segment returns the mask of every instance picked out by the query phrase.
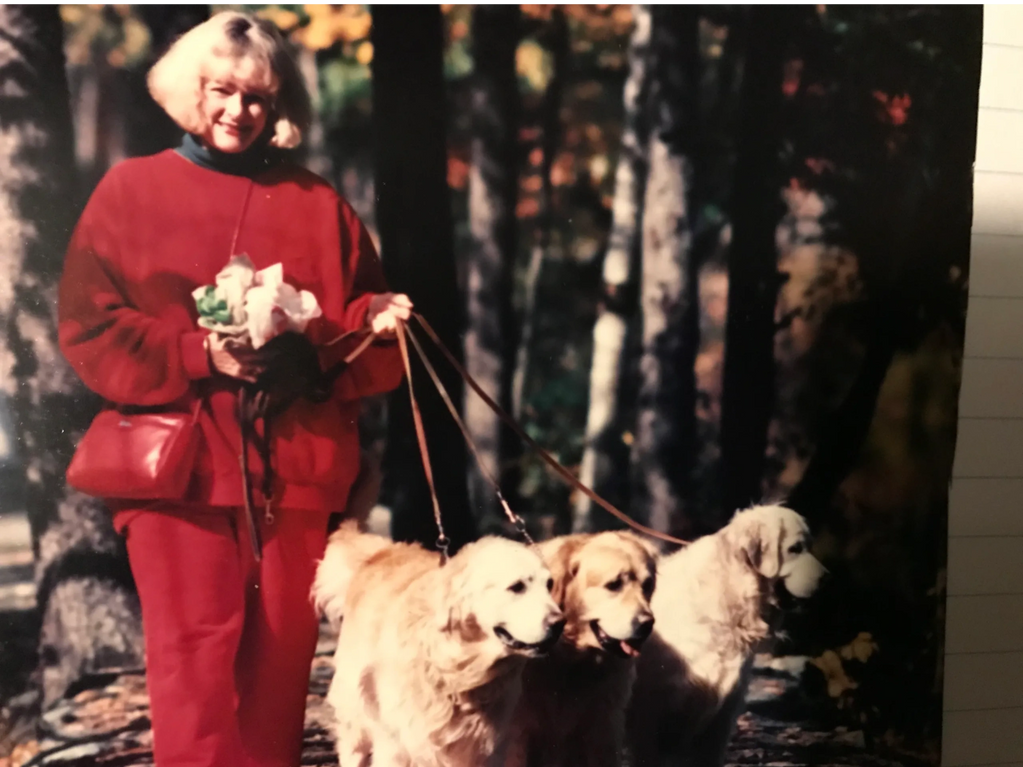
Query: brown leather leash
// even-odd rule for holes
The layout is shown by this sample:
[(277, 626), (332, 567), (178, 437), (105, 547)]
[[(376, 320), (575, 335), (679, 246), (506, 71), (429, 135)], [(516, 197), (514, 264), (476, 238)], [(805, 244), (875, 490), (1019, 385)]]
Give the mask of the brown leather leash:
[[(243, 489), (243, 503), (252, 551), (256, 561), (262, 561), (262, 538), (254, 510), (255, 503), (249, 470), (248, 445), (254, 445), (263, 463), (262, 492), (264, 507), (264, 521), (268, 526), (275, 522), (273, 490), (274, 473), (272, 468), (271, 431), (271, 404), (269, 396), (263, 391), (250, 395), (243, 386), (238, 392), (235, 404), (241, 439), (239, 458)], [(327, 378), (332, 381), (376, 340), (376, 334), (365, 327), (339, 335), (323, 346), (331, 346), (351, 336), (365, 334), (365, 338), (339, 362), (326, 371)], [(259, 435), (255, 427), (256, 419), (263, 419), (263, 434)]]
[[(526, 433), (522, 427), (487, 394), (447, 348), (425, 318), (414, 311), (412, 315), (462, 378), (495, 413), (510, 428), (553, 469), (557, 475), (628, 526), (648, 536), (679, 545), (687, 546), (690, 542), (650, 528), (633, 520), (584, 484)], [(409, 385), (424, 464), (428, 464), (421, 419), (411, 390), (411, 374), (403, 332), (398, 332), (398, 337), (405, 363)], [(508, 506), (503, 497), (499, 495), (502, 504), (519, 531), (531, 542), (525, 531), (525, 524)], [(427, 471), (433, 497), (435, 516), (442, 539), (447, 540), (441, 524), (439, 507), (432, 483), (432, 475)], [(433, 371), (431, 375), (450, 411), (455, 414), (454, 407)], [(401, 323), (401, 328), (414, 340), (429, 373), (433, 368), (426, 361), (417, 341), (406, 323)], [(456, 418), (471, 449), (479, 461), (479, 454), (460, 418)], [(497, 484), (484, 468), (484, 473), (490, 483), (497, 488)]]
[(411, 369), (405, 336), (408, 331), (406, 324), (399, 319), (396, 336), (406, 372), (406, 377), (416, 433), (425, 474), (430, 491), (435, 523), (438, 530), (438, 538), (435, 545), (441, 554), (441, 565), (446, 564), (449, 560), (450, 539), (446, 535), (443, 524), (438, 497), (436, 491), (421, 414), (414, 392)]
[(524, 520), (512, 510), (503, 493), (498, 482), (489, 471), (463, 420), (459, 414), (446, 389), (428, 358), (418, 339), (406, 323), (401, 323), (404, 331), (410, 340), (448, 410), (458, 426), (468, 446), (476, 459), (482, 475), (491, 486), (497, 497), (505, 514), (516, 530), (530, 546), (535, 546), (535, 542), (529, 534)]

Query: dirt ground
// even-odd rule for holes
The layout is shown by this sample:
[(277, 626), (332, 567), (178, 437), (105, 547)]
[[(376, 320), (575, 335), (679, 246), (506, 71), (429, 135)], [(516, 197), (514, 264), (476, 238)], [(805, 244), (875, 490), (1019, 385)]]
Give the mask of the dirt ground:
[[(28, 765), (60, 765), (64, 767), (152, 765), (152, 740), (144, 676), (138, 669), (96, 677), (93, 686), (45, 715), (42, 740), (25, 742), (8, 758), (0, 760), (0, 767), (24, 767)], [(779, 767), (845, 765), (861, 767), (918, 767), (908, 762), (886, 760), (868, 752), (862, 732), (827, 729), (805, 719), (793, 720), (793, 707), (783, 702), (797, 684), (798, 659), (788, 663), (761, 664), (750, 691), (750, 711), (742, 717), (729, 753), (728, 764)], [(322, 634), (311, 674), (302, 765), (336, 765), (329, 712), (324, 699), (332, 673), (333, 639), (327, 633)]]

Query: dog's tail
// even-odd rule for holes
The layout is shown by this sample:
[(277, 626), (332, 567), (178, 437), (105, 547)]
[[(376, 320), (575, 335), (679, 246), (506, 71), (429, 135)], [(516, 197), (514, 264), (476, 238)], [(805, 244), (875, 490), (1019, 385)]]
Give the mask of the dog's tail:
[(346, 599), (353, 576), (371, 557), (392, 543), (385, 537), (360, 532), (358, 520), (347, 520), (328, 539), (324, 557), (318, 565), (312, 591), (312, 598), (317, 612), (325, 616), (335, 629), (339, 628), (344, 611)]

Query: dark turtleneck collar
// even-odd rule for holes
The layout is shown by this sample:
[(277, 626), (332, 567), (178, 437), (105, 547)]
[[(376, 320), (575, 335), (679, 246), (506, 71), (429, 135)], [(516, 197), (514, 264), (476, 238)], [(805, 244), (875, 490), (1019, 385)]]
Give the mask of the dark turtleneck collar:
[(226, 153), (206, 146), (193, 134), (185, 133), (181, 144), (176, 150), (181, 156), (199, 166), (213, 171), (250, 178), (277, 165), (283, 158), (283, 151), (269, 145), (264, 141), (257, 141), (251, 148), (239, 153)]

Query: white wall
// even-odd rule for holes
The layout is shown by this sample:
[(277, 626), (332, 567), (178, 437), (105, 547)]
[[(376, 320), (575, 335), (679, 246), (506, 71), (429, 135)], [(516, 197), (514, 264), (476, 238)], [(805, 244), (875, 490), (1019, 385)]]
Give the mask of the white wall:
[(949, 767), (985, 765), (1023, 766), (1023, 6), (984, 6), (984, 38), (977, 150), (969, 301), (957, 447), (950, 498), (947, 631), (943, 765)]

